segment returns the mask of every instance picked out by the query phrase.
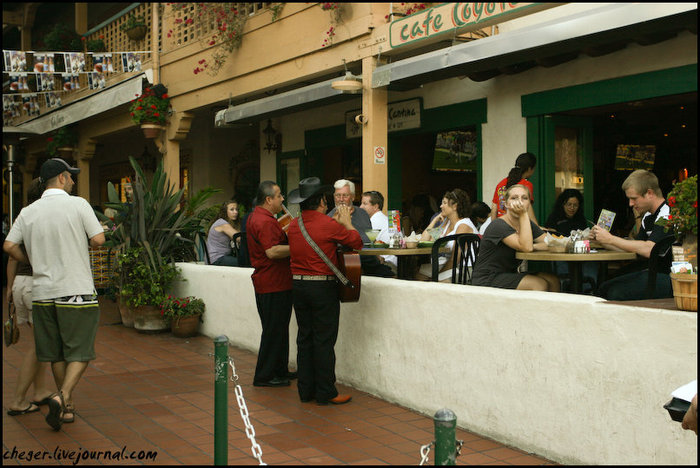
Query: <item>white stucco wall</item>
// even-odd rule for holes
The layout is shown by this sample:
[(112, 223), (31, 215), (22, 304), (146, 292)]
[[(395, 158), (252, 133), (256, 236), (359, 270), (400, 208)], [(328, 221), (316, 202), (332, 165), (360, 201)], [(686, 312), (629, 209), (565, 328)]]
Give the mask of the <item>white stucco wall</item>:
[[(695, 464), (697, 460), (697, 437), (671, 421), (663, 407), (673, 389), (697, 378), (697, 314), (607, 304), (597, 297), (531, 292), (364, 277), (360, 302), (341, 305), (340, 334), (336, 345), (338, 381), (431, 416), (443, 406), (456, 412), (459, 426), (562, 463), (604, 464)], [(203, 297), (207, 305), (202, 332), (211, 337), (227, 335), (232, 344), (256, 352), (261, 331), (250, 276), (252, 269), (179, 264), (186, 280), (176, 286), (176, 294)], [(295, 364), (296, 322), (293, 318), (290, 327), (290, 361)]]

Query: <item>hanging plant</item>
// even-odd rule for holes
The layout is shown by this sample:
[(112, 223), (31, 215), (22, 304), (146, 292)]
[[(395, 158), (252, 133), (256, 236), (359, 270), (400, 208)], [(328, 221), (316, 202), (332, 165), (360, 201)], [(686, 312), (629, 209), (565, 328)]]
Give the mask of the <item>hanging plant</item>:
[(47, 139), (47, 152), (52, 156), (57, 156), (61, 153), (57, 150), (60, 148), (74, 148), (78, 142), (78, 136), (73, 127), (65, 126), (52, 133)]
[(82, 50), (81, 37), (75, 30), (64, 23), (58, 22), (43, 38), (43, 44), (39, 42), (39, 49), (43, 46), (43, 50), (52, 51), (72, 51), (77, 52)]
[(318, 3), (322, 10), (330, 12), (331, 18), (330, 22), (331, 24), (329, 28), (326, 32), (326, 37), (322, 43), (321, 47), (330, 47), (333, 43), (333, 38), (336, 34), (336, 27), (341, 23), (342, 19), (342, 3)]
[(146, 123), (162, 125), (166, 123), (167, 116), (170, 105), (170, 100), (167, 92), (167, 88), (161, 84), (144, 89), (141, 95), (137, 96), (131, 103), (130, 110), (130, 115), (133, 122), (138, 125)]
[(279, 17), (281, 14), (282, 10), (284, 7), (285, 3), (275, 3), (269, 7), (272, 13), (271, 22), (275, 22)]
[[(232, 52), (240, 47), (244, 28), (248, 15), (239, 12), (233, 3), (195, 3), (193, 12), (187, 11), (194, 5), (191, 3), (171, 3), (174, 12), (182, 11), (186, 19), (180, 18), (175, 19), (174, 24), (194, 25), (195, 20), (204, 24), (214, 23), (215, 31), (211, 36), (203, 38), (200, 41), (204, 47), (219, 46), (213, 50), (211, 60), (200, 59), (193, 71), (194, 75), (205, 71), (212, 76), (216, 75), (227, 61)], [(168, 38), (172, 36), (173, 31), (171, 29), (167, 34)]]

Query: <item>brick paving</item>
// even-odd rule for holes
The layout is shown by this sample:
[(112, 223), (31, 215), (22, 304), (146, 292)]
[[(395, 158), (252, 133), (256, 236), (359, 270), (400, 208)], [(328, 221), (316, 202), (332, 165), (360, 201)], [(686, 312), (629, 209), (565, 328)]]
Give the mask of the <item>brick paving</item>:
[[(96, 343), (97, 359), (91, 363), (74, 393), (76, 408), (75, 424), (65, 424), (59, 433), (52, 431), (43, 419), (49, 408), (42, 406), (41, 412), (15, 417), (6, 416), (6, 404), (14, 388), (18, 366), (24, 353), (34, 343), (24, 330), (18, 344), (3, 350), (3, 464), (74, 464), (68, 457), (71, 451), (108, 451), (139, 455), (140, 450), (158, 452), (155, 460), (99, 460), (81, 460), (80, 464), (214, 464), (214, 411), (213, 341), (205, 336), (180, 340), (169, 333), (146, 335), (121, 325), (117, 308), (103, 307)], [(257, 439), (263, 450), (262, 460), (267, 464), (362, 465), (391, 464), (419, 464), (420, 446), (433, 440), (433, 423), (431, 418), (340, 384), (339, 391), (354, 396), (350, 404), (322, 406), (299, 402), (295, 384), (281, 388), (260, 388), (251, 386), (257, 355), (234, 347), (230, 347)], [(465, 441), (457, 464), (543, 465), (553, 462), (466, 431), (457, 429), (457, 438)], [(233, 465), (256, 464), (231, 385), (228, 399), (229, 413), (228, 463)], [(49, 452), (42, 460), (27, 461), (28, 451)], [(24, 450), (23, 461), (16, 458)]]

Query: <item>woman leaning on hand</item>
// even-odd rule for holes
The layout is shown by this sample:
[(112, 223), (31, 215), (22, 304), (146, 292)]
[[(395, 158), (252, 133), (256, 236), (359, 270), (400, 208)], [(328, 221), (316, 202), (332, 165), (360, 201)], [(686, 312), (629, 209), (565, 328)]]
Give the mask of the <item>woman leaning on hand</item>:
[(546, 250), (547, 246), (543, 241), (546, 234), (529, 218), (528, 211), (530, 204), (530, 192), (525, 186), (517, 184), (508, 188), (505, 194), (506, 214), (491, 222), (483, 235), (472, 278), (472, 285), (511, 289), (559, 292), (560, 286), (558, 277), (549, 273), (541, 273), (531, 274), (517, 271), (520, 261), (515, 258), (516, 252), (530, 252), (534, 250)]
[(233, 254), (231, 243), (233, 236), (240, 231), (241, 227), (239, 205), (236, 200), (230, 200), (222, 204), (222, 205), (217, 215), (208, 232), (207, 241), (207, 248), (209, 255), (210, 264), (221, 266), (238, 266), (238, 259)]

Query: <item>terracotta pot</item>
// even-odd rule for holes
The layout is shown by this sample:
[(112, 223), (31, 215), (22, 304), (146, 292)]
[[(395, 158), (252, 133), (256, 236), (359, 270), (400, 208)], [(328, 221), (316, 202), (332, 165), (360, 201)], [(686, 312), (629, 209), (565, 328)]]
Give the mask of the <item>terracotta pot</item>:
[(154, 333), (166, 331), (169, 329), (169, 325), (162, 315), (159, 306), (139, 306), (133, 309), (134, 327), (137, 331), (144, 333)]
[(136, 27), (129, 29), (125, 31), (130, 40), (137, 41), (142, 39), (145, 37), (147, 30), (146, 26), (136, 26)]
[(65, 160), (69, 160), (72, 159), (73, 151), (74, 153), (74, 148), (70, 147), (58, 147), (57, 150), (61, 158)]
[(122, 323), (125, 327), (134, 328), (134, 321), (133, 310), (129, 307), (128, 307), (126, 303), (126, 299), (121, 296), (118, 296), (118, 304), (119, 310), (121, 317)]
[(145, 138), (150, 139), (154, 139), (158, 137), (164, 128), (163, 126), (156, 124), (145, 123), (141, 124), (141, 128), (144, 134)]
[(186, 338), (195, 336), (199, 333), (200, 319), (201, 315), (194, 315), (192, 316), (182, 317), (171, 320), (171, 330), (174, 335), (181, 338)]

